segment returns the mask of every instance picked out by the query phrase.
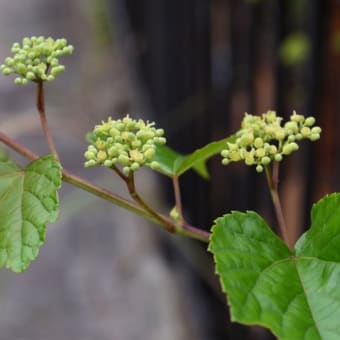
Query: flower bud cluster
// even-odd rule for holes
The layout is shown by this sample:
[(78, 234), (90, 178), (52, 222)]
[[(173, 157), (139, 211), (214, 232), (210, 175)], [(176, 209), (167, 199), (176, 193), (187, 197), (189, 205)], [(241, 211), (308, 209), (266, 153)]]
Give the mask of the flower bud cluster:
[(135, 120), (127, 116), (122, 119), (112, 120), (111, 117), (100, 125), (95, 126), (93, 133), (95, 137), (93, 143), (88, 148), (84, 155), (87, 160), (84, 167), (89, 167), (97, 165), (102, 165), (109, 168), (117, 165), (121, 165), (123, 171), (126, 175), (134, 171), (138, 170), (141, 166), (146, 165), (154, 169), (158, 168), (158, 163), (152, 160), (155, 154), (157, 145), (161, 145), (166, 143), (166, 139), (163, 137), (164, 129), (157, 129), (154, 127), (155, 123), (146, 122), (140, 119)]
[(46, 38), (43, 36), (36, 37), (34, 36), (30, 38), (26, 37), (23, 40), (21, 45), (17, 42), (13, 44), (11, 51), (14, 56), (5, 58), (5, 63), (0, 66), (1, 71), (5, 75), (17, 74), (19, 76), (15, 79), (15, 83), (21, 85), (26, 84), (30, 81), (38, 82), (39, 81), (50, 81), (54, 80), (56, 76), (63, 72), (65, 69), (64, 65), (59, 64), (59, 57), (68, 54), (72, 54), (73, 50), (73, 46), (67, 44), (67, 39), (57, 39), (55, 40), (50, 37)]
[(294, 112), (290, 117), (290, 120), (282, 125), (282, 118), (276, 115), (276, 111), (268, 111), (261, 116), (257, 116), (246, 114), (241, 124), (241, 129), (237, 132), (235, 142), (226, 144), (229, 146), (220, 153), (223, 158), (222, 162), (225, 166), (231, 162), (244, 161), (247, 166), (255, 165), (257, 172), (262, 172), (265, 166), (274, 161), (280, 162), (284, 157), (299, 149), (297, 142), (303, 139), (308, 139), (312, 141), (316, 141), (320, 138), (321, 128), (315, 125), (315, 117), (305, 117)]

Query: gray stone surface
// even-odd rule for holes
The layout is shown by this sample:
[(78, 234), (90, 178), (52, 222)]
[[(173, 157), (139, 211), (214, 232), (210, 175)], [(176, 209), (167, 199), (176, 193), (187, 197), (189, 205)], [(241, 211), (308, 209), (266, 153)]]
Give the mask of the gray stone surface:
[[(65, 185), (61, 191), (61, 215), (57, 223), (49, 226), (46, 244), (42, 247), (39, 257), (24, 274), (17, 275), (5, 270), (0, 271), (0, 340), (159, 340), (175, 340), (200, 339), (194, 332), (195, 324), (190, 315), (190, 304), (186, 304), (186, 294), (176, 272), (169, 268), (160, 255), (153, 227), (133, 215), (80, 191)], [(118, 45), (100, 47), (93, 25), (93, 6), (96, 1), (37, 0), (0, 0), (0, 60), (4, 59), (13, 41), (21, 39), (25, 35), (43, 35), (66, 36), (76, 47), (74, 56), (63, 58), (68, 70), (55, 83), (46, 85), (46, 95), (48, 116), (60, 155), (65, 166), (115, 190), (122, 191), (120, 183), (103, 170), (83, 170), (82, 165), (85, 146), (84, 135), (98, 121), (127, 107), (134, 110), (140, 107), (132, 73)], [(34, 86), (16, 87), (11, 80), (0, 76), (0, 106), (1, 130), (26, 143), (38, 153), (47, 152), (38, 124), (34, 101)], [(150, 200), (159, 203), (160, 199), (152, 176), (146, 171), (141, 174), (142, 189)]]

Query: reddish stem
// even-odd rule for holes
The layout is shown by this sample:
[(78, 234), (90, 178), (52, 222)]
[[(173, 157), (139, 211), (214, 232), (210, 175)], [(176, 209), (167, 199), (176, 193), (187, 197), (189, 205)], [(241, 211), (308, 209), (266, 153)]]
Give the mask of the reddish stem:
[(53, 139), (51, 133), (50, 133), (48, 125), (45, 110), (44, 93), (43, 80), (42, 82), (41, 80), (37, 82), (37, 92), (36, 103), (39, 114), (41, 125), (51, 153), (55, 156), (56, 160), (60, 161)]
[[(169, 231), (205, 242), (209, 242), (210, 234), (209, 232), (199, 229), (186, 223), (184, 223), (182, 230), (176, 230), (171, 219), (167, 216), (153, 212), (151, 208), (146, 209), (148, 206), (139, 196), (135, 191), (134, 180), (128, 179), (132, 197), (138, 202), (138, 206), (136, 203), (129, 201), (124, 198), (94, 184), (76, 175), (63, 168), (62, 172), (63, 176), (63, 180), (71, 184), (95, 195), (144, 217), (164, 227)], [(39, 156), (24, 146), (15, 141), (0, 131), (0, 141), (26, 158), (30, 160), (35, 160), (39, 158)]]
[(283, 239), (288, 246), (292, 247), (288, 233), (286, 223), (284, 217), (278, 190), (279, 178), (279, 162), (274, 162), (273, 167), (273, 171), (271, 172), (270, 166), (266, 166), (265, 169), (267, 181), (270, 191), (271, 196), (273, 203), (281, 234)]

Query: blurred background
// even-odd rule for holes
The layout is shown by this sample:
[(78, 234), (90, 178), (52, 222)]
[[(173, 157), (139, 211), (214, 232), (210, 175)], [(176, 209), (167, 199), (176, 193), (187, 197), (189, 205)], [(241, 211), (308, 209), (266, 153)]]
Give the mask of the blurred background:
[[(4, 61), (13, 42), (32, 35), (64, 37), (75, 46), (75, 53), (62, 59), (68, 70), (45, 88), (48, 117), (64, 167), (123, 195), (127, 194), (120, 182), (104, 169), (83, 169), (83, 153), (86, 147), (84, 136), (97, 123), (109, 116), (117, 118), (125, 114), (152, 120), (165, 129), (169, 146), (185, 154), (212, 141), (223, 138), (237, 130), (245, 111), (256, 115), (273, 108), (287, 119), (294, 109), (305, 115), (314, 115), (324, 132), (318, 143), (302, 143), (300, 151), (288, 159), (282, 167), (280, 187), (285, 214), (292, 238), (297, 238), (309, 225), (310, 205), (325, 194), (340, 190), (339, 128), (340, 122), (340, 1), (336, 0), (98, 0), (0, 0), (0, 59)], [(61, 214), (58, 222), (49, 227), (46, 244), (41, 248), (40, 256), (25, 273), (18, 275), (2, 270), (0, 274), (0, 340), (180, 340), (273, 339), (269, 332), (259, 327), (245, 327), (230, 322), (229, 312), (215, 276), (211, 257), (204, 244), (167, 234), (153, 225), (65, 184), (61, 191)], [(215, 218), (231, 210), (257, 210), (275, 227), (276, 223), (264, 177), (241, 163), (222, 168), (217, 157), (208, 162), (212, 180), (205, 181), (193, 173), (186, 174), (181, 182), (185, 212), (192, 224), (208, 230)], [(33, 85), (18, 87), (10, 79), (0, 76), (0, 102), (1, 130), (41, 154), (48, 152), (43, 140), (35, 107), (35, 89)], [(137, 185), (147, 200), (166, 213), (174, 203), (168, 180), (143, 169), (138, 177)]]

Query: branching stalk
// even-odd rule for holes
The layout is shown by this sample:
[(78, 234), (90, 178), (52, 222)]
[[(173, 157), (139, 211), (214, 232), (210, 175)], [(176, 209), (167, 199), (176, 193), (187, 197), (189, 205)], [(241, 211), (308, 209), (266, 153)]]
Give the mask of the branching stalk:
[(113, 167), (111, 167), (118, 176), (126, 183), (127, 183), (128, 179), (128, 178), (117, 166), (113, 165), (111, 166)]
[(184, 220), (182, 206), (181, 194), (179, 182), (179, 177), (177, 176), (173, 176), (172, 179), (174, 192), (175, 200), (175, 206), (180, 219), (181, 224), (182, 224)]
[(173, 223), (172, 223), (167, 219), (165, 219), (157, 212), (146, 203), (137, 192), (136, 189), (134, 177), (134, 172), (130, 172), (130, 173), (127, 178), (126, 182), (128, 190), (130, 195), (133, 199), (136, 202), (152, 216), (162, 224), (169, 232), (173, 233), (177, 230), (176, 229)]
[(265, 166), (266, 177), (274, 207), (280, 230), (282, 237), (286, 244), (290, 247), (292, 246), (288, 233), (286, 223), (284, 217), (278, 190), (279, 176), (279, 162), (273, 162), (273, 170), (272, 172), (269, 165)]
[[(177, 230), (171, 219), (167, 216), (165, 216), (154, 211), (142, 200), (135, 190), (134, 179), (129, 179), (129, 184), (130, 188), (129, 191), (136, 203), (126, 200), (126, 199), (92, 183), (76, 175), (63, 168), (62, 173), (64, 181), (106, 200), (116, 205), (126, 209), (151, 221), (162, 226), (167, 230), (174, 233), (185, 236), (205, 242), (209, 242), (210, 234), (209, 232), (199, 229), (184, 222), (182, 230)], [(19, 143), (0, 131), (0, 141), (26, 158), (32, 161), (38, 159), (40, 155), (38, 155)], [(126, 177), (127, 179), (134, 176)]]
[(54, 142), (48, 126), (45, 110), (44, 92), (43, 81), (38, 81), (37, 84), (37, 92), (36, 103), (39, 114), (41, 125), (48, 145), (51, 153), (55, 156), (56, 160), (60, 161)]
[(189, 224), (184, 221), (182, 225), (182, 229), (177, 229), (176, 232), (178, 234), (192, 238), (208, 243), (211, 235), (210, 232), (200, 229), (197, 228)]

